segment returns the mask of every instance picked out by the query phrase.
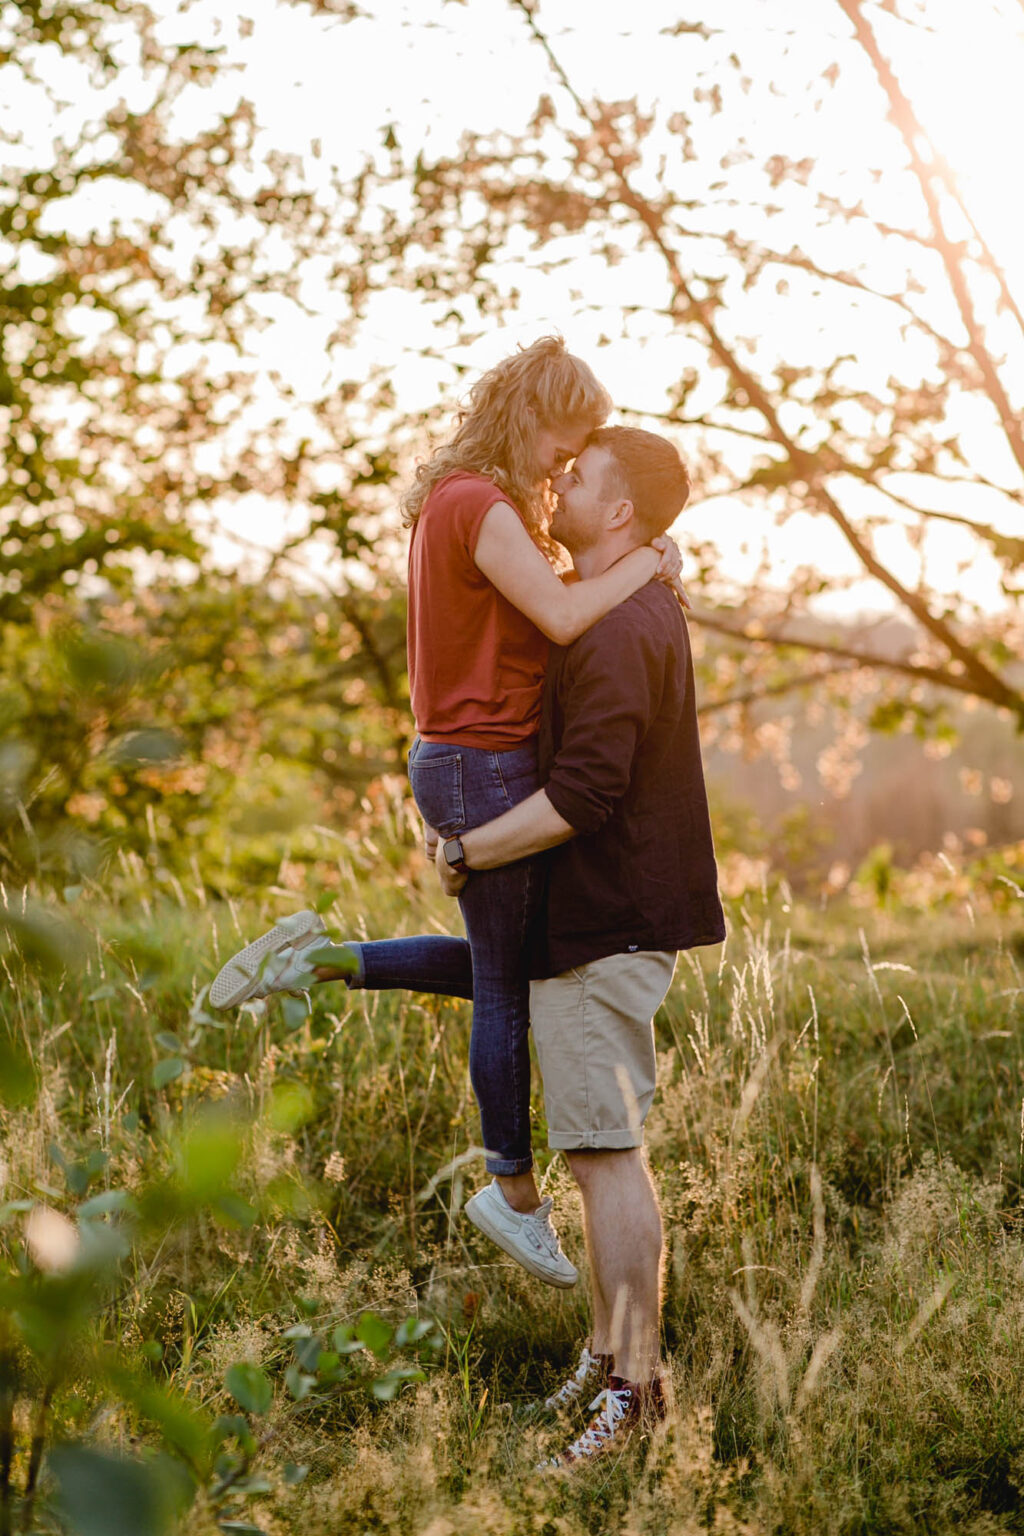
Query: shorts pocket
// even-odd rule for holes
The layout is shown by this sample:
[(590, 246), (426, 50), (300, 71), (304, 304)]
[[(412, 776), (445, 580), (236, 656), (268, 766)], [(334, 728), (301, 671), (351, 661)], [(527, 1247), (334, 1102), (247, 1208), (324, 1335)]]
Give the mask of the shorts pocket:
[(425, 757), (419, 752), (409, 766), (410, 784), (417, 807), (425, 822), (444, 836), (450, 836), (465, 826), (462, 763), (461, 755), (456, 754), (440, 757)]

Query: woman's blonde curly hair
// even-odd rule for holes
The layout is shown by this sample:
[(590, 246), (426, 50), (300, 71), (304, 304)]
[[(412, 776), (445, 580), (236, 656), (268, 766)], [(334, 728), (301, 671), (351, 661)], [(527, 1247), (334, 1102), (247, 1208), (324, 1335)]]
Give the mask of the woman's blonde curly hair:
[(538, 429), (573, 424), (592, 430), (603, 423), (612, 408), (612, 400), (586, 363), (568, 352), (560, 336), (546, 336), (489, 369), (469, 390), (468, 404), (458, 414), (455, 436), (435, 450), (428, 461), (419, 465), (412, 484), (401, 500), (404, 525), (414, 525), (431, 490), (444, 476), (461, 469), (490, 477), (520, 511), (532, 533), (544, 538), (550, 511), (543, 484), (536, 481), (535, 444)]

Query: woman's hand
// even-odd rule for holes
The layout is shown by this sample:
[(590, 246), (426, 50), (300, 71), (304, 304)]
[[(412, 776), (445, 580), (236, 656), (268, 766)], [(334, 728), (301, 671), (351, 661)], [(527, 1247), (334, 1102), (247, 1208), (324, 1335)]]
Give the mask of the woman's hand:
[(674, 540), (664, 534), (651, 539), (651, 545), (661, 556), (655, 576), (673, 588), (685, 608), (691, 608), (691, 603), (679, 578), (682, 567), (682, 556)]
[(424, 854), (429, 861), (433, 861), (436, 855), (439, 835), (436, 829), (432, 828), (424, 820), (423, 828)]
[(681, 553), (673, 539), (666, 535), (660, 535), (650, 541), (651, 545), (660, 555), (659, 564), (655, 573), (656, 577), (671, 585), (680, 574), (683, 562)]

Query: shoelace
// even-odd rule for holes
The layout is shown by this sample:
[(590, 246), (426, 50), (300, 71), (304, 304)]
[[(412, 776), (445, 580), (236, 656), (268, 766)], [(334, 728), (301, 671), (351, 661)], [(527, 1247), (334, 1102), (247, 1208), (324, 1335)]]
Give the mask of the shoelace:
[(559, 1390), (546, 1400), (545, 1406), (552, 1408), (560, 1407), (573, 1402), (581, 1395), (589, 1376), (600, 1368), (600, 1361), (590, 1353), (589, 1349), (584, 1346), (576, 1372), (562, 1386)]
[(557, 1259), (561, 1253), (558, 1236), (550, 1221), (550, 1212), (553, 1203), (549, 1199), (527, 1218), (531, 1231), (553, 1259)]
[(600, 1452), (615, 1434), (618, 1425), (628, 1411), (632, 1398), (632, 1393), (630, 1389), (618, 1390), (607, 1387), (590, 1404), (590, 1411), (596, 1411), (595, 1416), (584, 1433), (568, 1447), (567, 1460), (572, 1461)]

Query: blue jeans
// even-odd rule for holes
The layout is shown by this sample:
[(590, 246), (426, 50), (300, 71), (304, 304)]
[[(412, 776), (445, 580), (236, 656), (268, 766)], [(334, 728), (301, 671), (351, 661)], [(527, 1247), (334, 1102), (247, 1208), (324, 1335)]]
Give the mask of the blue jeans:
[[(529, 986), (525, 944), (540, 901), (540, 875), (535, 860), (526, 859), (495, 870), (472, 872), (458, 900), (468, 939), (431, 935), (356, 944), (362, 971), (354, 985), (377, 991), (398, 988), (473, 999), (470, 1077), (479, 1108), (487, 1171), (510, 1176), (532, 1168), (530, 1131)], [(497, 751), (421, 741), (417, 736), (409, 755), (409, 776), (414, 797), (423, 819), (443, 837), (486, 823), (528, 797), (538, 788), (536, 739), (514, 750)]]

